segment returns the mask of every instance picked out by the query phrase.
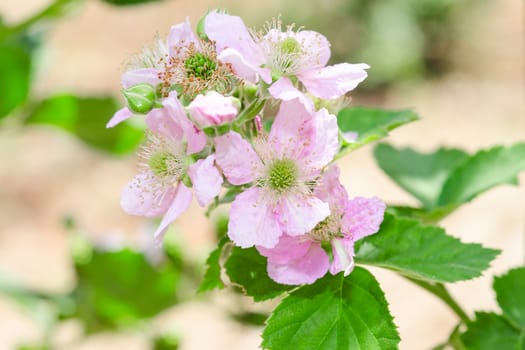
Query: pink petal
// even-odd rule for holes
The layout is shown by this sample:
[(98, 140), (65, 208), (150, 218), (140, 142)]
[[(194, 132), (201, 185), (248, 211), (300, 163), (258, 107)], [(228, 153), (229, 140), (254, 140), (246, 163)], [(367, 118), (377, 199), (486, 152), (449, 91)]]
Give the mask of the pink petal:
[(127, 119), (131, 117), (133, 114), (127, 107), (124, 107), (116, 112), (106, 125), (106, 128), (111, 128), (117, 125)]
[(234, 98), (230, 96), (226, 97), (214, 91), (210, 91), (204, 95), (200, 94), (189, 104), (188, 108), (192, 118), (199, 126), (204, 127), (215, 125), (219, 125), (231, 122), (237, 116), (238, 110), (237, 106), (234, 101)]
[(206, 206), (210, 201), (220, 193), (222, 182), (223, 184), (223, 179), (214, 164), (215, 160), (215, 155), (212, 154), (205, 159), (200, 159), (189, 167), (188, 171), (198, 203), (202, 206)]
[(175, 140), (182, 140), (184, 135), (182, 128), (173, 116), (169, 109), (165, 107), (161, 108), (157, 108), (150, 111), (146, 117), (146, 123), (149, 129), (155, 133), (159, 133), (170, 137)]
[(170, 32), (168, 36), (168, 45), (170, 56), (175, 57), (180, 56), (181, 52), (177, 51), (177, 48), (186, 47), (192, 42), (198, 50), (200, 45), (194, 33), (193, 33), (189, 19), (189, 17), (186, 17), (185, 21), (171, 27)]
[(249, 33), (244, 23), (240, 17), (224, 14), (214, 11), (206, 15), (205, 24), (205, 31), (210, 40), (215, 42), (217, 52), (219, 53), (228, 48), (232, 49), (238, 52), (245, 62), (246, 62), (252, 67), (260, 67), (264, 62), (264, 56), (262, 50), (255, 42)]
[(228, 235), (236, 245), (245, 248), (256, 245), (267, 248), (272, 248), (277, 244), (282, 233), (279, 227), (273, 208), (264, 201), (259, 188), (251, 188), (238, 195), (233, 202), (230, 211), (230, 219), (228, 227)]
[(154, 234), (155, 240), (158, 242), (162, 241), (164, 235), (170, 224), (176, 220), (181, 214), (187, 210), (191, 203), (192, 195), (191, 190), (181, 183), (179, 183), (176, 190), (175, 196), (169, 208), (165, 214), (159, 226)]
[(281, 198), (277, 207), (277, 211), (282, 230), (292, 236), (302, 235), (312, 230), (316, 225), (327, 217), (330, 213), (329, 205), (315, 197), (302, 195), (290, 195)]
[(157, 69), (153, 68), (141, 68), (125, 72), (122, 77), (121, 84), (125, 89), (130, 87), (142, 83), (146, 83), (155, 86), (162, 81), (158, 77), (159, 73)]
[(311, 100), (303, 93), (296, 88), (288, 77), (282, 77), (274, 83), (272, 85), (268, 90), (272, 97), (285, 101), (289, 101), (294, 99), (298, 99), (304, 105), (306, 109), (312, 111), (315, 109), (313, 104)]
[(331, 55), (330, 48), (330, 44), (324, 35), (314, 31), (304, 30), (295, 33), (295, 39), (300, 43), (305, 55), (302, 59), (304, 63), (305, 70), (310, 70), (324, 67), (327, 63)]
[(236, 132), (230, 131), (229, 133), (215, 138), (216, 155), (217, 163), (230, 183), (234, 185), (240, 185), (253, 182), (261, 171), (263, 165), (259, 157), (255, 152), (250, 144), (245, 140)]
[(386, 207), (385, 203), (376, 197), (370, 198), (356, 197), (348, 202), (347, 208), (342, 219), (342, 231), (347, 235), (351, 236), (352, 240), (355, 241), (372, 234), (376, 233), (379, 229), (380, 225), (383, 220)]
[(164, 191), (155, 188), (156, 178), (154, 174), (150, 172), (139, 174), (132, 179), (122, 191), (121, 200), (121, 206), (125, 212), (131, 215), (135, 215), (149, 217), (154, 217), (162, 215), (168, 208), (175, 195), (175, 188), (171, 187)]
[(332, 239), (333, 260), (330, 266), (330, 273), (334, 275), (344, 270), (344, 277), (350, 274), (354, 267), (354, 260), (353, 258), (354, 254), (353, 241), (350, 239)]
[(303, 72), (297, 75), (299, 79), (310, 93), (320, 98), (331, 99), (337, 98), (352, 90), (367, 77), (367, 72), (364, 70), (370, 67), (365, 64), (353, 64), (343, 63), (335, 65)]
[(305, 239), (301, 236), (291, 236), (284, 234), (280, 237), (278, 244), (274, 247), (269, 249), (262, 247), (256, 247), (260, 254), (267, 257), (269, 261), (271, 261), (276, 264), (284, 264), (299, 258), (303, 257), (308, 251), (312, 242), (311, 240)]
[(312, 243), (304, 256), (288, 262), (284, 264), (280, 264), (268, 259), (267, 271), (270, 277), (275, 281), (282, 284), (293, 285), (308, 284), (312, 284), (318, 279), (324, 276), (328, 270), (329, 266), (329, 260), (328, 256), (319, 243)]
[[(235, 74), (237, 76), (253, 83), (257, 83), (257, 73), (260, 69), (256, 66), (253, 66), (251, 62), (247, 61), (241, 53), (234, 49), (228, 48), (220, 53), (217, 57), (220, 61), (231, 65)], [(265, 74), (265, 78), (267, 78), (268, 74)], [(271, 76), (270, 81), (271, 83)]]
[(314, 189), (314, 195), (321, 200), (329, 204), (332, 211), (336, 207), (338, 211), (343, 212), (347, 205), (348, 199), (348, 195), (346, 190), (339, 180), (339, 176), (340, 172), (338, 167), (336, 165), (332, 165), (323, 175), (322, 179), (319, 186)]

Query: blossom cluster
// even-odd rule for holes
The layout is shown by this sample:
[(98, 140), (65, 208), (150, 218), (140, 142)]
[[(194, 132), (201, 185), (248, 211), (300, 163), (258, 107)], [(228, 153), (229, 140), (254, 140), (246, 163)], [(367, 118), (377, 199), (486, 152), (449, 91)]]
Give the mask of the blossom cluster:
[(279, 283), (295, 285), (312, 283), (329, 272), (349, 274), (353, 268), (354, 242), (377, 231), (383, 219), (385, 204), (377, 198), (350, 198), (339, 180), (339, 169), (332, 163), (340, 148), (340, 134), (335, 113), (347, 101), (346, 94), (366, 78), (368, 65), (345, 63), (327, 66), (330, 55), (330, 44), (324, 36), (316, 32), (290, 26), (283, 28), (279, 20), (272, 21), (261, 31), (249, 30), (240, 18), (218, 11), (211, 11), (200, 21), (194, 34), (188, 20), (172, 27), (166, 41), (160, 40), (131, 62), (121, 81), (127, 106), (116, 113), (107, 125), (112, 127), (136, 114), (143, 114), (147, 125), (146, 140), (139, 153), (140, 171), (123, 190), (121, 204), (126, 212), (133, 215), (162, 218), (154, 236), (160, 241), (166, 230), (189, 206), (194, 194), (201, 207), (231, 202), (229, 214), (228, 235), (235, 245), (243, 248), (254, 247), (268, 260), (268, 275)]

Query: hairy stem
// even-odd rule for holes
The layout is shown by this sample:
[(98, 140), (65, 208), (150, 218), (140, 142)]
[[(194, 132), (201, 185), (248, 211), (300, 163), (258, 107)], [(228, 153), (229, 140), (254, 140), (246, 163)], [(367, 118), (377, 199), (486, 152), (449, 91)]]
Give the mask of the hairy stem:
[(467, 314), (452, 296), (446, 288), (442, 283), (431, 283), (407, 277), (407, 279), (428, 291), (433, 294), (444, 302), (460, 319), (463, 323), (467, 323), (471, 321)]

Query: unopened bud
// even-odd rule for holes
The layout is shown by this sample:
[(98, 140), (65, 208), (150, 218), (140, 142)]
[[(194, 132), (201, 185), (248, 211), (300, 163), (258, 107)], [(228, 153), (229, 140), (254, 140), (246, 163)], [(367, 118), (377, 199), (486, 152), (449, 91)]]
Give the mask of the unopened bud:
[(142, 83), (133, 86), (122, 91), (125, 98), (129, 107), (132, 111), (137, 113), (146, 114), (154, 108), (156, 100), (155, 88), (151, 84)]

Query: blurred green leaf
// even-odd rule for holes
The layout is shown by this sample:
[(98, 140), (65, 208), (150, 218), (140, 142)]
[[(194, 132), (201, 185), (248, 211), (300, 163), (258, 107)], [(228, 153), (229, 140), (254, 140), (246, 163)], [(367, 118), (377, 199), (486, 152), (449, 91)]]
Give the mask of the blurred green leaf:
[(525, 337), (525, 267), (513, 269), (503, 275), (494, 279), (493, 287), (496, 293), (498, 303), (503, 311), (504, 316), (515, 325), (522, 330)]
[(457, 238), (447, 235), (441, 227), (424, 226), (417, 220), (395, 217), (387, 213), (378, 233), (368, 237), (356, 243), (356, 262), (391, 269), (411, 278), (436, 282), (452, 282), (469, 279), (480, 276), (499, 252), (498, 250), (484, 248), (480, 244), (468, 243), (463, 243)]
[(204, 276), (202, 280), (198, 289), (198, 292), (202, 292), (209, 291), (216, 289), (223, 289), (225, 286), (221, 278), (221, 270), (220, 259), (222, 254), (223, 246), (230, 240), (226, 237), (222, 237), (216, 249), (212, 251), (206, 261), (206, 268)]
[(106, 251), (94, 250), (90, 260), (76, 263), (77, 286), (72, 294), (76, 302), (76, 312), (71, 316), (79, 318), (83, 322), (88, 333), (130, 325), (140, 320), (154, 316), (165, 309), (172, 306), (177, 302), (176, 289), (179, 279), (179, 273), (169, 264), (157, 267), (152, 265), (143, 254), (127, 249), (117, 251)]
[(260, 255), (255, 248), (244, 249), (234, 246), (231, 254), (225, 264), (227, 274), (232, 282), (242, 287), (247, 295), (252, 296), (255, 302), (274, 298), (294, 288), (294, 286), (284, 285), (276, 283), (269, 277), (266, 269), (267, 265), (266, 258)]
[(378, 144), (374, 150), (374, 155), (381, 169), (394, 181), (404, 189), (418, 199), (422, 203), (424, 208), (429, 210), (436, 207), (442, 188), (450, 173), (462, 162), (470, 156), (462, 150), (454, 149), (446, 149), (442, 148), (432, 153), (426, 154), (417, 152), (409, 148), (401, 149), (397, 149), (387, 144)]
[(178, 336), (179, 335), (168, 333), (170, 334), (162, 334), (157, 336), (152, 340), (153, 344), (153, 350), (175, 350), (179, 349), (180, 344), (180, 340)]
[(400, 126), (419, 119), (417, 115), (413, 112), (408, 110), (402, 111), (391, 111), (361, 107), (345, 108), (339, 112), (337, 117), (340, 130), (344, 133), (350, 132), (357, 133), (357, 140), (354, 142), (348, 142), (344, 141), (341, 151), (337, 156), (339, 158), (343, 155), (362, 146), (380, 139), (387, 136), (390, 131)]
[(268, 314), (264, 313), (254, 312), (250, 312), (246, 311), (248, 312), (235, 313), (231, 315), (234, 320), (245, 325), (260, 326), (264, 325), (266, 320), (268, 319)]
[(28, 52), (20, 46), (0, 43), (0, 119), (7, 116), (17, 107), (26, 101), (30, 89), (31, 71), (31, 58)]
[(148, 3), (162, 1), (160, 0), (101, 0), (104, 2), (117, 6), (137, 5), (142, 4), (146, 4)]
[(457, 208), (457, 206), (453, 205), (451, 206), (442, 207), (432, 210), (428, 211), (424, 209), (407, 206), (388, 206), (387, 212), (395, 216), (400, 217), (405, 217), (419, 220), (424, 224), (432, 225), (437, 223)]
[(444, 185), (437, 204), (441, 206), (456, 204), (460, 204), (471, 200), (481, 193), (495, 186), (508, 183), (513, 184), (517, 183), (516, 176), (525, 169), (525, 143), (518, 143), (508, 147), (499, 146), (486, 150), (481, 150), (462, 163), (452, 171)]
[(303, 286), (286, 297), (274, 311), (268, 320), (263, 335), (262, 348), (267, 349), (321, 350), (348, 349), (376, 350), (396, 349), (400, 339), (382, 291), (378, 283), (370, 272), (357, 266), (348, 277), (344, 278), (342, 273), (334, 276), (329, 274), (311, 285)]
[(461, 335), (461, 339), (468, 350), (525, 350), (525, 331), (516, 329), (502, 317), (493, 313), (481, 313), (476, 313), (476, 319), (467, 325), (467, 331)]
[(118, 107), (113, 98), (109, 97), (81, 97), (70, 95), (58, 95), (42, 101), (36, 105), (26, 120), (27, 124), (46, 124), (61, 128), (75, 135), (89, 145), (101, 150), (117, 154), (124, 154), (134, 151), (142, 140), (144, 134), (142, 130), (127, 123), (122, 123), (113, 128), (107, 129), (105, 126)]

